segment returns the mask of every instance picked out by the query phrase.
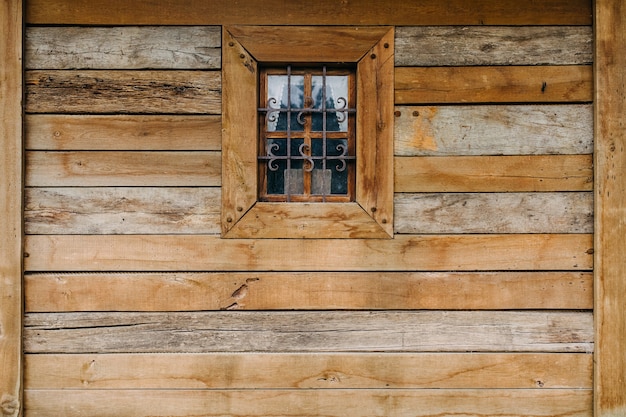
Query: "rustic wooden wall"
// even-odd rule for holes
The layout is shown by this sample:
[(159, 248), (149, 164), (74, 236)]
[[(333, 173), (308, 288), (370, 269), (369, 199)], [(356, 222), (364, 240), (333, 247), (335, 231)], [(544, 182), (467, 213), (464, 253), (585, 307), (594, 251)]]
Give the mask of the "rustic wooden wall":
[(298, 19), (276, 22), (274, 17), (246, 17), (246, 6), (235, 22), (218, 11), (205, 21), (164, 8), (147, 19), (143, 1), (99, 15), (101, 8), (68, 10), (34, 1), (28, 3), (25, 45), (26, 80), (25, 323), (25, 415), (172, 416), (270, 415), (387, 416), (445, 415), (494, 416), (592, 416), (593, 291), (592, 36), (589, 2), (546, 2), (514, 15), (515, 3), (502, 1), (503, 9), (468, 14), (459, 4), (429, 23), (419, 14), (377, 12), (339, 22), (319, 15), (314, 23), (395, 24), (395, 235), (393, 240), (326, 240), (220, 239), (221, 55), (220, 23), (301, 23)]

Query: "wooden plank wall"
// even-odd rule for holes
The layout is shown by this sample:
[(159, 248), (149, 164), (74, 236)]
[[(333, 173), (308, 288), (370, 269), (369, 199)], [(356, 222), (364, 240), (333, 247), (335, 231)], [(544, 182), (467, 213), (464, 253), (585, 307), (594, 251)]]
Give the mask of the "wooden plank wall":
[[(218, 11), (205, 21), (163, 8), (147, 22), (143, 2), (117, 9), (125, 13), (99, 15), (98, 6), (78, 20), (81, 1), (70, 14), (62, 6), (29, 1), (25, 45), (26, 79), (25, 324), (25, 415), (171, 416), (276, 415), (309, 416), (592, 416), (593, 291), (592, 36), (589, 2), (549, 2), (513, 17), (498, 8), (470, 27), (460, 6), (427, 25), (400, 14), (380, 23), (395, 24), (395, 236), (393, 240), (290, 239), (219, 239), (221, 160), (220, 24), (234, 22)], [(275, 17), (245, 18), (245, 6), (235, 23), (276, 24)], [(358, 23), (329, 21), (319, 17), (315, 23)]]

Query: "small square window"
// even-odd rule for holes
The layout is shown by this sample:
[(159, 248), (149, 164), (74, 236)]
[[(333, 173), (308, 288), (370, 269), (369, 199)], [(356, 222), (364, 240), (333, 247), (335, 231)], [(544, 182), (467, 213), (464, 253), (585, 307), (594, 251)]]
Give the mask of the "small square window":
[(223, 27), (222, 90), (223, 124), (222, 149), (222, 238), (393, 238), (393, 140), (394, 82), (393, 27), (249, 26)]
[(356, 99), (354, 69), (331, 69), (324, 65), (319, 68), (293, 68), (289, 65), (285, 68), (266, 68), (260, 71), (259, 144), (259, 200), (279, 202), (345, 202), (354, 201), (355, 185), (355, 103)]

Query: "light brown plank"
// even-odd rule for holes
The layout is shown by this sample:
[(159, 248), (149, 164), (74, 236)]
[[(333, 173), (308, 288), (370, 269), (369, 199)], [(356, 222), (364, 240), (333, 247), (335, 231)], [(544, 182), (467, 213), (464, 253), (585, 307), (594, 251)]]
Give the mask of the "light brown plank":
[(591, 154), (593, 150), (593, 107), (587, 104), (557, 105), (532, 105), (397, 106), (395, 110), (395, 155), (402, 156), (512, 155)]
[(500, 417), (509, 416), (522, 417), (551, 416), (592, 417), (592, 392), (587, 390), (558, 389), (554, 390), (373, 390), (243, 390), (225, 391), (215, 390), (205, 391), (183, 390), (26, 390), (25, 395), (25, 408), (28, 416), (45, 417), (58, 413), (68, 417), (91, 415), (106, 417), (178, 416), (183, 417), (203, 416), (208, 417), (235, 416), (264, 417), (268, 415), (302, 417), (322, 416), (327, 417), (420, 417), (443, 416)]
[(592, 102), (593, 81), (592, 66), (486, 66), (484, 67), (400, 67), (395, 69), (395, 104), (462, 103), (527, 103)]
[(50, 152), (38, 151), (27, 151), (26, 156), (26, 185), (34, 187), (48, 187), (71, 186), (79, 187), (100, 186), (219, 186), (221, 179), (221, 156), (219, 152), (160, 152), (95, 151), (91, 152), (71, 151)]
[(30, 188), (26, 190), (24, 211), (25, 233), (30, 234), (213, 234), (219, 234), (220, 210), (220, 188), (149, 188), (143, 187), (101, 188), (81, 188), (63, 187), (61, 188)]
[(0, 3), (0, 26), (3, 32), (0, 41), (0, 222), (0, 413), (7, 417), (21, 412), (22, 390), (22, 343), (21, 338), (22, 318), (22, 233), (21, 206), (23, 181), (22, 172), (22, 110), (21, 106), (22, 92), (22, 47), (23, 5), (21, 0), (5, 1)]
[(221, 114), (221, 77), (219, 71), (141, 71), (121, 70), (109, 71), (87, 70), (76, 71), (64, 70), (31, 70), (25, 72), (26, 100), (25, 111), (35, 113), (132, 113)]
[(397, 28), (395, 62), (397, 66), (465, 66), (488, 65), (574, 65), (589, 64), (593, 63), (592, 50), (592, 26), (529, 26), (525, 27), (493, 26), (464, 27), (460, 26), (435, 26), (429, 27), (409, 26)]
[(567, 352), (589, 353), (593, 351), (593, 318), (591, 312), (441, 311), (406, 311), (260, 312), (221, 311), (217, 312), (111, 313), (26, 313), (24, 320), (24, 353), (171, 353), (248, 352), (459, 352)]
[(147, 27), (30, 27), (26, 30), (24, 43), (25, 51), (25, 61), (27, 69), (208, 69), (219, 69), (221, 65), (221, 32), (219, 27), (196, 26), (172, 27)]
[(25, 116), (25, 145), (28, 150), (156, 150), (221, 150), (221, 116), (194, 116), (182, 115), (178, 116), (122, 115), (55, 115), (39, 114)]
[(626, 378), (626, 356), (626, 316), (624, 312), (624, 301), (626, 297), (626, 261), (624, 257), (626, 250), (626, 227), (625, 218), (626, 196), (626, 128), (623, 123), (626, 110), (626, 40), (624, 36), (626, 29), (626, 4), (620, 1), (598, 0), (595, 4), (596, 33), (595, 44), (596, 59), (595, 100), (595, 166), (596, 232), (595, 236), (596, 288), (596, 340), (598, 348), (595, 372), (595, 416), (600, 417), (618, 417), (626, 414)]
[(325, 272), (249, 273), (39, 273), (25, 275), (25, 308), (27, 312), (114, 311), (158, 311), (245, 310), (307, 310), (338, 309), (347, 310), (400, 309), (471, 310), (492, 309), (496, 310), (519, 309), (593, 309), (593, 276), (587, 272), (484, 272), (480, 273), (428, 272), (374, 272), (352, 273)]
[[(222, 239), (213, 236), (125, 235), (64, 236), (60, 235), (33, 235), (25, 237), (25, 270), (30, 271), (259, 271), (268, 270), (281, 271), (374, 271), (527, 270), (590, 270), (592, 266), (592, 236), (575, 234), (563, 235), (430, 235), (422, 236), (400, 235), (388, 240), (340, 239), (319, 240), (311, 239)], [(296, 254), (298, 262), (292, 261), (291, 253)]]
[[(323, 27), (307, 26), (229, 26), (224, 29), (245, 47), (246, 51), (258, 62), (278, 62), (297, 63), (326, 62), (357, 62), (389, 31), (389, 27), (357, 27), (327, 26)], [(308, 44), (312, 38), (315, 42), (315, 47), (311, 48)], [(393, 30), (390, 39), (385, 40), (393, 45)]]
[(511, 0), (475, 0), (470, 3), (464, 0), (455, 0), (442, 3), (437, 1), (417, 2), (396, 1), (389, 3), (371, 0), (338, 4), (331, 0), (323, 0), (308, 4), (306, 8), (278, 0), (261, 1), (257, 0), (235, 3), (219, 1), (185, 0), (168, 0), (160, 2), (157, 8), (150, 0), (136, 0), (131, 3), (121, 0), (33, 0), (28, 2), (26, 16), (27, 22), (32, 24), (129, 25), (157, 24), (176, 25), (268, 24), (281, 25), (325, 25), (332, 24), (355, 25), (363, 24), (380, 25), (589, 25), (592, 21), (592, 8), (589, 0), (550, 0), (537, 3), (522, 3)]
[(590, 389), (592, 384), (592, 354), (526, 354), (426, 353), (422, 354), (374, 353), (285, 354), (281, 353), (251, 354), (214, 353), (210, 354), (55, 354), (25, 355), (25, 386), (28, 390), (67, 389), (95, 390), (100, 389), (256, 389), (380, 389), (419, 388), (454, 389), (490, 389), (541, 388), (545, 390), (559, 388)]
[(395, 200), (395, 233), (552, 233), (593, 233), (593, 193), (455, 193), (397, 194)]
[(534, 156), (467, 156), (445, 157), (397, 157), (395, 161), (395, 192), (538, 192), (561, 191), (591, 191), (593, 186), (592, 155), (536, 155)]

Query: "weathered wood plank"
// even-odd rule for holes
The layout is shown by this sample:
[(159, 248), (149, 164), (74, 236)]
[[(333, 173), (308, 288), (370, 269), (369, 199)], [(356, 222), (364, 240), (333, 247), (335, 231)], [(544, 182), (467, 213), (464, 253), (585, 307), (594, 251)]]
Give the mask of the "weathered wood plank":
[(131, 3), (121, 0), (32, 0), (27, 3), (26, 21), (32, 24), (131, 25), (220, 25), (224, 24), (289, 25), (327, 25), (331, 24), (356, 25), (366, 24), (377, 25), (590, 25), (592, 21), (592, 8), (589, 0), (551, 0), (539, 2), (523, 3), (512, 0), (475, 0), (470, 3), (464, 0), (416, 2), (394, 1), (390, 3), (371, 0), (338, 4), (331, 0), (320, 0), (303, 8), (298, 4), (285, 4), (282, 0), (250, 1), (240, 3), (194, 0), (161, 1), (157, 7), (149, 0), (136, 0)]
[(479, 67), (400, 67), (395, 69), (395, 104), (462, 103), (522, 103), (591, 102), (593, 98), (593, 74), (591, 66), (483, 66)]
[(593, 318), (590, 312), (442, 311), (318, 312), (248, 312), (223, 311), (219, 312), (114, 313), (27, 313), (24, 318), (24, 353), (134, 353), (281, 352), (348, 352), (394, 351), (399, 352), (570, 352), (589, 353), (593, 351)]
[(397, 194), (395, 198), (395, 233), (576, 233), (593, 233), (593, 193), (453, 193)]
[(466, 353), (429, 353), (415, 354), (393, 353), (341, 353), (319, 354), (284, 353), (250, 354), (213, 353), (209, 354), (58, 354), (25, 355), (25, 385), (28, 390), (67, 389), (95, 390), (100, 389), (256, 389), (384, 389), (413, 388), (458, 389), (490, 389), (541, 388), (545, 390), (563, 388), (590, 389), (592, 384), (592, 355), (588, 354)]
[(401, 156), (429, 155), (434, 156), (478, 155), (504, 155), (591, 154), (593, 150), (593, 110), (590, 104), (575, 104), (573, 105), (489, 105), (467, 106), (397, 106), (395, 114), (395, 154)]
[(295, 310), (348, 309), (365, 310), (378, 309), (423, 310), (430, 309), (440, 310), (575, 309), (593, 309), (593, 275), (587, 272), (471, 272), (467, 273), (441, 272), (364, 272), (360, 273), (346, 272), (292, 272), (286, 273), (241, 273), (47, 273), (27, 274), (24, 279), (25, 293), (25, 308), (26, 312), (115, 311), (174, 311), (241, 310)]
[(187, 115), (170, 116), (132, 115), (62, 115), (36, 114), (25, 116), (25, 149), (36, 150), (154, 150), (221, 150), (221, 116)]
[(220, 188), (144, 188), (129, 187), (117, 188), (64, 188), (26, 188), (24, 213), (25, 233), (32, 234), (216, 234), (220, 233)]
[(592, 155), (530, 155), (528, 156), (482, 156), (426, 157), (397, 157), (395, 161), (395, 192), (538, 192), (561, 191), (591, 191), (593, 186)]
[(25, 61), (27, 69), (208, 69), (219, 69), (221, 65), (221, 28), (207, 26), (151, 27), (142, 27), (30, 27), (26, 30), (24, 44)]
[(90, 70), (73, 71), (69, 70), (31, 70), (25, 72), (26, 100), (25, 111), (35, 113), (126, 113), (221, 114), (221, 76), (219, 71), (143, 71), (121, 70), (108, 71)]
[(596, 356), (595, 381), (595, 416), (600, 417), (618, 417), (626, 414), (626, 378), (626, 355), (626, 316), (623, 311), (626, 298), (626, 238), (625, 210), (626, 206), (626, 128), (623, 123), (626, 110), (626, 37), (626, 4), (620, 1), (598, 0), (595, 4), (596, 35), (595, 40), (596, 66), (595, 91), (595, 151), (596, 183), (595, 187), (596, 211), (595, 233), (596, 287), (596, 339), (599, 349)]
[(29, 416), (42, 417), (58, 414), (69, 417), (92, 415), (107, 417), (179, 416), (184, 417), (201, 416), (205, 417), (244, 416), (254, 417), (277, 416), (309, 417), (313, 416), (336, 417), (350, 416), (359, 417), (421, 417), (444, 416), (499, 417), (509, 416), (524, 417), (551, 416), (592, 417), (592, 392), (588, 390), (557, 389), (553, 390), (433, 390), (429, 389), (421, 390), (374, 390), (364, 389), (360, 390), (191, 390), (26, 390), (25, 395), (25, 409)]
[[(559, 235), (532, 234), (528, 235), (399, 235), (390, 240), (366, 239), (332, 239), (326, 240), (304, 239), (223, 239), (213, 236), (189, 235), (184, 236), (158, 235), (97, 235), (89, 236), (55, 235), (30, 235), (25, 238), (25, 269), (32, 272), (41, 271), (285, 271), (416, 271), (563, 270), (590, 270), (592, 266), (592, 236), (575, 234)], [(297, 255), (298, 263), (285, 253)]]
[(22, 343), (21, 339), (22, 319), (22, 234), (22, 190), (24, 183), (22, 172), (22, 85), (22, 48), (23, 4), (21, 0), (0, 2), (0, 25), (2, 32), (0, 40), (0, 242), (0, 413), (4, 416), (12, 416), (16, 413), (21, 414), (22, 388)]
[(592, 26), (529, 26), (525, 27), (493, 26), (460, 27), (456, 26), (433, 26), (429, 27), (410, 26), (397, 28), (395, 62), (397, 66), (465, 66), (488, 65), (581, 65), (593, 63), (592, 48)]
[(48, 187), (71, 186), (79, 187), (100, 186), (218, 186), (221, 181), (221, 156), (219, 152), (178, 152), (86, 151), (61, 151), (57, 152), (37, 151), (27, 151), (26, 156), (26, 185), (34, 187)]
[[(317, 27), (311, 26), (229, 26), (224, 29), (245, 47), (246, 51), (258, 62), (278, 62), (297, 63), (326, 62), (357, 62), (391, 29), (387, 27), (370, 27), (336, 26)], [(315, 46), (313, 49), (302, 40), (315, 40)], [(393, 45), (393, 30), (387, 42)]]

